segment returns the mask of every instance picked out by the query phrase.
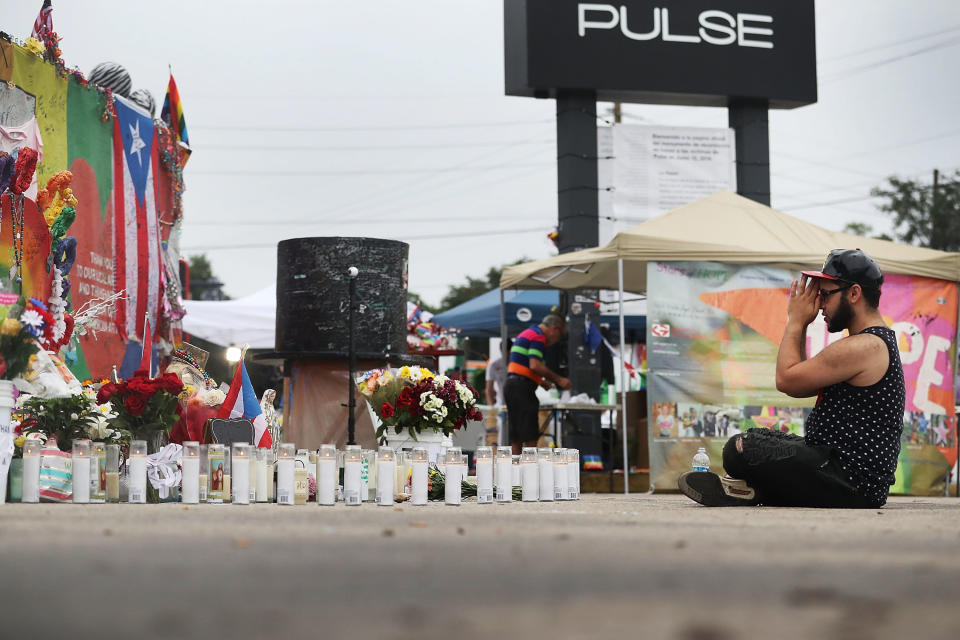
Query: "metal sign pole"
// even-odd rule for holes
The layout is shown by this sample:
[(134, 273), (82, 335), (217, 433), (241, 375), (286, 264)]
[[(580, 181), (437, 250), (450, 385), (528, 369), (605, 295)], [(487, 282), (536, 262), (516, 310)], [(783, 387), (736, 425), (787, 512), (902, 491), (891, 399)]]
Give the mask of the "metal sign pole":
[(356, 403), (355, 392), (355, 380), (356, 360), (354, 332), (354, 311), (356, 291), (356, 278), (359, 270), (355, 267), (349, 267), (348, 272), (349, 291), (348, 324), (348, 400), (347, 404), (348, 410), (348, 439), (347, 444), (355, 445), (355, 411)]
[(618, 258), (619, 317), (620, 337), (619, 335), (621, 370), (621, 421), (623, 433), (622, 437), (623, 445), (624, 485), (624, 493), (629, 495), (629, 477), (627, 423), (626, 398), (627, 389), (625, 339), (624, 302), (623, 266), (623, 258)]

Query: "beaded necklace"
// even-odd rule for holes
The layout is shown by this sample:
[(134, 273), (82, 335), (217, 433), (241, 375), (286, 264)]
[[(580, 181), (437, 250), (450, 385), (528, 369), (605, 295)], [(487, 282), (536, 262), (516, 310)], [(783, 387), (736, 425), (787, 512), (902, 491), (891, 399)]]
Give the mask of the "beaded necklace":
[(22, 280), (21, 271), (23, 252), (24, 217), (23, 196), (18, 194), (14, 196), (11, 206), (13, 224), (12, 229), (13, 240), (12, 244), (13, 264), (11, 271), (11, 275), (20, 287), (20, 293), (22, 293)]
[(198, 371), (202, 376), (205, 382), (211, 380), (209, 375), (199, 364), (195, 358), (183, 349), (176, 349), (173, 354), (174, 358), (182, 360)]

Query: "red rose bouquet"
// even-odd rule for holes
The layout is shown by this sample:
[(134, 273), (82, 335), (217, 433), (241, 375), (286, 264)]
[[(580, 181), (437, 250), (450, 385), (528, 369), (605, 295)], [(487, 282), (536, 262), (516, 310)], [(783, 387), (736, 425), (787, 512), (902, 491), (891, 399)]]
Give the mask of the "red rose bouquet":
[(177, 396), (183, 391), (183, 384), (175, 374), (163, 374), (154, 379), (147, 376), (145, 371), (138, 371), (131, 379), (118, 383), (109, 382), (101, 386), (97, 394), (98, 405), (109, 401), (118, 415), (110, 421), (113, 428), (128, 430), (135, 438), (148, 438), (157, 431), (162, 430), (166, 431), (180, 419), (180, 404)]
[(482, 414), (476, 407), (477, 393), (469, 384), (440, 375), (419, 367), (403, 367), (398, 370), (381, 369), (366, 372), (358, 382), (358, 386), (381, 422), (376, 432), (377, 438), (382, 439), (387, 428), (392, 426), (398, 433), (407, 428), (412, 439), (417, 440), (417, 435), (423, 431), (441, 431), (445, 436), (463, 427), (468, 420), (482, 420)]

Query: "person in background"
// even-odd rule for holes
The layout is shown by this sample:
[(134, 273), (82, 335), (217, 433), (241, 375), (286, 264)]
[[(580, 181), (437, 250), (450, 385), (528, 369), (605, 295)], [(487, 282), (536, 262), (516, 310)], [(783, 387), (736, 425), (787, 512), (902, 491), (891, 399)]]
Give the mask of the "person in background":
[(503, 394), (507, 373), (507, 367), (501, 355), (490, 358), (486, 369), (485, 388), (485, 398), (487, 404), (493, 406), (503, 402)]
[(717, 430), (717, 425), (716, 414), (710, 410), (704, 413), (703, 423), (704, 421), (704, 436), (709, 437), (715, 437), (718, 435)]
[(569, 390), (572, 386), (571, 381), (549, 369), (543, 361), (545, 347), (559, 342), (566, 331), (566, 322), (560, 315), (549, 314), (537, 325), (533, 325), (519, 334), (511, 348), (506, 380), (504, 387), (504, 396), (508, 415), (509, 437), (514, 455), (519, 455), (523, 447), (535, 447), (539, 438), (539, 401), (536, 396), (537, 385), (549, 390), (553, 384), (563, 390)]

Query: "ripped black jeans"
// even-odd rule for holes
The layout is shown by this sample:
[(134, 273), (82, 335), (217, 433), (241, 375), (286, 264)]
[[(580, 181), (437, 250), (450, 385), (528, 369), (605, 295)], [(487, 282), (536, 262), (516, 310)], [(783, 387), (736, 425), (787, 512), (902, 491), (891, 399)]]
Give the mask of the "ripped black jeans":
[[(730, 438), (723, 448), (723, 466), (729, 476), (746, 481), (758, 494), (761, 504), (773, 506), (787, 506), (841, 508), (869, 508), (867, 501), (847, 478), (841, 467), (836, 451), (831, 447), (806, 444), (804, 437), (764, 428), (755, 428)], [(742, 440), (742, 452), (737, 450), (737, 440)]]

